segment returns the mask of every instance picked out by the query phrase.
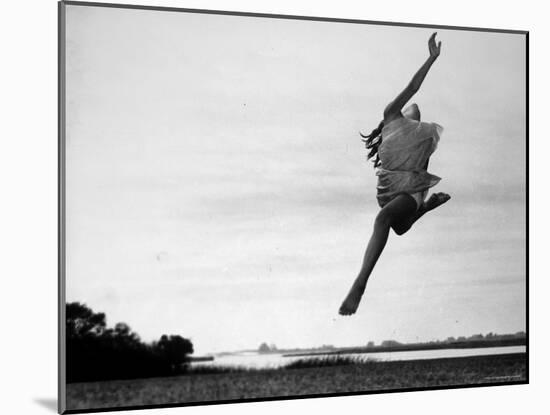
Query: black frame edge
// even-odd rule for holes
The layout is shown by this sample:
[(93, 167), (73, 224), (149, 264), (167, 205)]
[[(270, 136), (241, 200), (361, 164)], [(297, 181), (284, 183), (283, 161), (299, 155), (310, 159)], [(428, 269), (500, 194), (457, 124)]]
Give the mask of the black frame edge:
[(529, 376), (530, 372), (529, 368), (530, 362), (530, 356), (529, 347), (530, 343), (529, 312), (529, 138), (530, 140), (529, 131), (530, 116), (529, 105), (529, 36), (530, 34), (528, 30), (525, 34), (525, 45), (526, 49), (525, 53), (526, 77), (526, 95), (525, 99), (526, 119), (525, 129), (526, 137), (525, 136), (526, 144), (526, 192), (525, 199), (526, 207), (526, 274), (525, 278), (526, 282), (526, 331), (527, 335), (526, 340), (526, 356), (527, 360), (526, 365), (526, 380), (529, 384)]
[(65, 2), (61, 1), (58, 4), (58, 125), (58, 400), (57, 398), (58, 406), (57, 410), (60, 414), (66, 412), (66, 344), (65, 313), (66, 309), (65, 304), (65, 102), (65, 38), (66, 9)]
[(316, 16), (311, 16), (276, 14), (235, 11), (226, 11), (210, 9), (200, 9), (157, 6), (135, 5), (129, 4), (111, 3), (91, 2), (66, 0), (62, 2), (67, 5), (95, 7), (113, 8), (143, 10), (150, 10), (170, 12), (181, 12), (220, 15), (225, 15), (247, 17), (257, 17), (292, 20), (306, 20), (322, 22), (332, 22), (358, 24), (365, 24), (387, 26), (402, 26), (406, 27), (438, 29), (472, 31), (477, 31), (514, 34), (527, 34), (526, 30), (472, 27), (444, 25), (381, 21), (376, 21), (356, 19), (336, 18), (332, 18)]

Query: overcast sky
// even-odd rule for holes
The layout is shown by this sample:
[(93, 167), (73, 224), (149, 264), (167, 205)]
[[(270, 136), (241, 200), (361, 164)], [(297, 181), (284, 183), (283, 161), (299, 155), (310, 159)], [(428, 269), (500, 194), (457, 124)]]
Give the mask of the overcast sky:
[(375, 176), (357, 132), (370, 132), (381, 121), (383, 108), (404, 87), (428, 55), (427, 42), (431, 29), (69, 6), (67, 10), (67, 179), (67, 300), (83, 302), (107, 315), (109, 325), (124, 320), (147, 342), (167, 333), (192, 338), (197, 353), (257, 347), (263, 341), (286, 347), (359, 345), (388, 339), (415, 341), (491, 332), (505, 333), (525, 330), (526, 260), (525, 155), (525, 36), (437, 29), (443, 50), (414, 101), (419, 104), (423, 120), (437, 122), (445, 128), (440, 144), (430, 163), (430, 171), (443, 179), (434, 190), (451, 193), (452, 201), (424, 217), (403, 238), (392, 234), (371, 278), (357, 315), (343, 318), (336, 313), (358, 271), (377, 210)]

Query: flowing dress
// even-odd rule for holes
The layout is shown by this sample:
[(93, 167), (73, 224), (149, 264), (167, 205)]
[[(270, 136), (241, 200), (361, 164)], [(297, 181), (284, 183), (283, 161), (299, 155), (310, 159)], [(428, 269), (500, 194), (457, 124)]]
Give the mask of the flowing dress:
[(428, 189), (438, 184), (441, 178), (426, 171), (429, 158), (437, 148), (443, 128), (439, 124), (418, 121), (403, 117), (393, 120), (382, 128), (382, 141), (378, 149), (378, 153), (381, 163), (376, 173), (378, 178), (377, 191), (377, 197), (380, 207), (384, 206), (399, 194), (406, 193), (413, 195), (424, 192), (424, 197)]

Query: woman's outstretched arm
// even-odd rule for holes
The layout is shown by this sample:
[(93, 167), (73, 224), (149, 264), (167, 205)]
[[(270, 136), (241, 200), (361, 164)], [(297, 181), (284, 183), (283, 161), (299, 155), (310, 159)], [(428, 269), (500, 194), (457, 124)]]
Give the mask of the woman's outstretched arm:
[(401, 110), (404, 106), (420, 88), (430, 68), (440, 54), (441, 48), (441, 41), (436, 45), (435, 39), (436, 33), (433, 33), (429, 39), (428, 43), (430, 55), (426, 61), (415, 74), (407, 86), (384, 110), (384, 122), (387, 123), (394, 119), (402, 116)]

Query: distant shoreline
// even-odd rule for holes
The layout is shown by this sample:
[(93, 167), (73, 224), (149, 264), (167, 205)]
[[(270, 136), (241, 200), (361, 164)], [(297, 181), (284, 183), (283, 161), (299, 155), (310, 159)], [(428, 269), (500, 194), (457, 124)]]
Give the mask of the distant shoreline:
[(231, 355), (254, 354), (268, 355), (272, 354), (283, 355), (283, 357), (294, 356), (324, 355), (331, 354), (368, 353), (407, 351), (435, 350), (450, 349), (461, 349), (484, 348), (516, 346), (527, 346), (527, 340), (526, 333), (522, 333), (522, 335), (497, 335), (497, 338), (484, 338), (476, 339), (470, 338), (451, 341), (442, 341), (411, 343), (400, 343), (393, 340), (391, 345), (382, 344), (377, 346), (373, 345), (369, 346), (349, 346), (343, 347), (331, 346), (327, 346), (304, 348), (276, 348), (274, 347), (269, 350), (253, 349), (246, 349), (230, 351), (215, 352), (206, 354), (209, 356), (219, 357)]
[(331, 355), (369, 353), (398, 352), (413, 351), (460, 349), (485, 348), (501, 347), (526, 346), (526, 339), (506, 339), (508, 340), (482, 341), (472, 341), (428, 344), (424, 343), (418, 344), (406, 344), (390, 346), (357, 347), (339, 348), (332, 350), (323, 350), (291, 352), (277, 351), (270, 352), (264, 354), (278, 353), (283, 355), (283, 357), (315, 356), (320, 355)]

